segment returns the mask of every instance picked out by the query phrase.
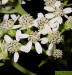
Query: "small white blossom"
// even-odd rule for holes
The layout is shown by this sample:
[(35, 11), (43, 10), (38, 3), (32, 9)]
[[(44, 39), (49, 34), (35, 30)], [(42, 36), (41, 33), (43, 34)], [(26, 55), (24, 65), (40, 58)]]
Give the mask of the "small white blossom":
[(24, 50), (21, 51), (28, 52), (30, 51), (32, 47), (32, 43), (35, 44), (35, 48), (38, 54), (41, 54), (42, 52), (42, 48), (39, 42), (37, 41), (40, 41), (40, 34), (37, 33), (39, 32), (32, 32), (29, 34), (28, 41), (29, 41), (26, 46), (22, 47)]
[(54, 49), (56, 50), (53, 50), (52, 56), (56, 59), (57, 58), (62, 58), (63, 53), (62, 50), (58, 49)]
[(33, 17), (28, 14), (26, 14), (22, 15), (19, 19), (19, 25), (21, 26), (21, 30), (24, 29), (26, 29), (31, 28), (34, 20), (35, 19), (31, 18)]
[[(10, 36), (6, 35), (5, 34), (4, 39), (7, 45), (7, 49), (10, 53), (14, 53), (14, 62), (17, 62), (19, 58), (18, 50), (19, 51), (23, 51), (23, 48), (21, 47), (24, 46), (19, 43), (19, 40), (13, 40)], [(16, 39), (18, 38), (17, 36)], [(20, 34), (19, 33), (19, 35), (20, 35)]]
[(60, 58), (62, 58), (63, 53), (62, 50), (58, 49), (57, 50), (55, 45), (51, 43), (49, 46), (47, 51), (46, 52), (47, 55), (50, 56), (54, 57), (55, 59)]
[[(51, 19), (52, 18), (60, 17), (59, 19), (57, 18), (57, 22), (60, 24), (63, 22), (61, 18), (60, 16), (64, 16), (70, 13), (72, 13), (72, 8), (70, 7), (62, 9), (64, 8), (61, 6), (61, 2), (60, 1), (56, 1), (56, 3), (52, 6), (49, 5), (44, 7), (44, 9), (50, 12), (51, 13), (49, 13), (45, 15), (47, 17), (45, 18)], [(58, 21), (61, 19), (61, 22)]]
[(47, 37), (44, 38), (46, 39), (41, 39), (41, 43), (42, 42), (45, 40), (44, 44), (48, 43), (47, 42), (51, 43), (56, 44), (60, 43), (63, 39), (63, 37), (62, 37), (60, 32), (58, 31), (54, 31), (56, 32), (53, 31), (51, 32), (49, 32)]

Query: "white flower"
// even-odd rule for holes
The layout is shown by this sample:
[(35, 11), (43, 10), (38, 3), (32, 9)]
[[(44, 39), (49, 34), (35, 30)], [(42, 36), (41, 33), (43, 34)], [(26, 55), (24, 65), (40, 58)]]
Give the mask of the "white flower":
[[(71, 7), (65, 8), (64, 9), (61, 7), (61, 2), (60, 1), (56, 1), (55, 5), (54, 6), (45, 6), (44, 9), (50, 12), (50, 13), (46, 14), (45, 16), (46, 18), (51, 19), (51, 18), (57, 18), (57, 19), (55, 19), (60, 24), (64, 21), (62, 21), (62, 17), (59, 16), (64, 16), (67, 15), (67, 14), (72, 13), (72, 8)], [(59, 19), (61, 22), (59, 22)], [(58, 18), (59, 17), (59, 18)]]
[(19, 26), (21, 30), (31, 28), (33, 25), (32, 26), (34, 19), (32, 18), (33, 17), (28, 14), (25, 14), (23, 15), (18, 19), (19, 21), (19, 25), (14, 25), (14, 29), (17, 29)]
[(2, 4), (4, 5), (4, 4), (8, 3), (8, 0), (2, 0)]
[(42, 48), (39, 42), (37, 41), (40, 41), (40, 35), (36, 32), (31, 32), (31, 34), (29, 34), (28, 41), (29, 41), (26, 45), (22, 47), (24, 49), (21, 51), (28, 52), (30, 51), (32, 47), (32, 43), (35, 44), (35, 48), (38, 54), (41, 54), (42, 52)]
[(25, 33), (26, 34), (22, 34), (20, 30), (17, 30), (16, 33), (16, 40), (19, 41), (21, 39), (28, 38), (29, 36), (29, 35)]
[[(20, 39), (18, 39), (23, 37), (24, 38), (25, 35), (23, 36), (22, 35), (18, 29), (17, 33), (16, 33), (16, 40), (13, 40), (10, 36), (6, 35), (4, 36), (4, 39), (7, 45), (7, 49), (10, 53), (14, 53), (14, 62), (17, 62), (19, 58), (19, 54), (18, 54), (18, 51), (23, 51), (24, 48), (22, 48), (24, 45), (22, 45), (19, 42)], [(18, 35), (18, 34), (20, 34)], [(21, 36), (20, 35), (21, 35)], [(22, 36), (22, 37), (21, 36)]]
[(14, 25), (14, 24), (17, 20), (19, 17), (19, 15), (17, 16), (13, 14), (10, 15), (11, 19), (9, 19), (9, 14), (5, 14), (3, 18), (3, 21), (0, 25), (0, 29), (1, 28), (3, 33), (7, 32), (8, 29), (12, 29), (19, 28), (21, 27), (18, 25)]
[(49, 56), (53, 56), (56, 60), (56, 58), (62, 58), (63, 53), (62, 50), (58, 49), (57, 50), (55, 45), (51, 43), (49, 46), (47, 52), (46, 50), (46, 54)]
[[(44, 43), (42, 44), (45, 44), (49, 42), (50, 43), (57, 44), (61, 42), (62, 41), (62, 37), (60, 32), (58, 31), (51, 31), (53, 32), (49, 32), (47, 37), (46, 37), (43, 39), (42, 37), (41, 42), (42, 42)], [(44, 42), (43, 41), (46, 41)]]
[(46, 54), (49, 56), (53, 56), (56, 60), (56, 58), (62, 58), (63, 53), (62, 50), (58, 49), (57, 50), (55, 45), (51, 43), (49, 46), (47, 52), (46, 50)]
[(44, 16), (42, 13), (38, 13), (38, 17), (37, 18), (34, 22), (34, 26), (38, 28), (39, 34), (43, 34), (44, 35), (49, 34), (47, 33), (51, 31), (49, 24), (49, 20), (45, 17)]
[(54, 49), (53, 52), (52, 56), (56, 59), (57, 58), (62, 58), (63, 54), (62, 50), (58, 49)]

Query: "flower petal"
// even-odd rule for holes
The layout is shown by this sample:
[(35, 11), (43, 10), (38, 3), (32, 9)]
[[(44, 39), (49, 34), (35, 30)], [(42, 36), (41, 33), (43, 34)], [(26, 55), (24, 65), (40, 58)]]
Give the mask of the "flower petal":
[(17, 62), (19, 58), (19, 54), (20, 53), (16, 52), (14, 54), (14, 62)]
[(20, 30), (17, 30), (16, 35), (16, 40), (19, 41), (20, 40), (21, 32)]
[(6, 36), (5, 34), (4, 39), (6, 43), (11, 43), (13, 41), (11, 37), (7, 35)]
[(45, 17), (48, 19), (50, 19), (54, 17), (55, 15), (52, 13), (47, 13), (49, 14), (45, 14)]
[(3, 18), (3, 21), (6, 20), (10, 19), (9, 18), (9, 14), (5, 14)]
[(29, 34), (21, 34), (20, 39), (24, 39), (29, 37)]
[(69, 8), (66, 8), (63, 10), (64, 14), (68, 14), (72, 12), (72, 8), (68, 7)]
[(20, 15), (17, 16), (14, 14), (9, 15), (11, 16), (11, 17), (14, 21), (15, 23), (17, 20), (20, 16)]
[(40, 18), (44, 17), (43, 13), (38, 13), (38, 18)]
[(46, 38), (42, 38), (40, 39), (42, 44), (46, 44), (48, 41), (48, 39)]
[(61, 5), (61, 1), (56, 1), (55, 6), (57, 8), (59, 8)]
[(42, 52), (42, 48), (39, 42), (36, 42), (35, 45), (36, 50), (38, 54), (41, 54)]
[(59, 17), (54, 18), (49, 21), (50, 26), (51, 25), (55, 23), (57, 23), (61, 24), (63, 21), (62, 17), (59, 16)]
[(30, 51), (32, 47), (32, 42), (30, 40), (27, 44), (27, 45), (19, 47), (21, 48), (19, 49), (23, 52), (27, 52), (26, 53), (30, 52)]
[(44, 9), (50, 12), (56, 11), (55, 10), (53, 7), (49, 6), (45, 6)]
[(49, 46), (47, 51), (46, 52), (47, 55), (50, 56), (52, 55), (53, 46), (52, 42)]
[(23, 27), (20, 25), (13, 25), (12, 29), (17, 29)]

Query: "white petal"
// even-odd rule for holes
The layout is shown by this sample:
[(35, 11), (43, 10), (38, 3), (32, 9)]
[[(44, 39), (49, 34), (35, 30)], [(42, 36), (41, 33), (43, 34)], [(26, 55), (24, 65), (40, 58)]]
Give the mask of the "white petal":
[(2, 4), (6, 4), (8, 1), (9, 0), (2, 0)]
[(51, 32), (52, 32), (51, 27), (49, 25), (45, 24), (45, 28), (43, 30), (39, 31), (39, 34), (41, 34), (45, 35)]
[(38, 13), (38, 18), (40, 18), (44, 17), (43, 13)]
[(8, 20), (9, 18), (9, 14), (5, 14), (3, 18), (3, 20)]
[(20, 30), (17, 30), (16, 35), (16, 40), (19, 41), (20, 40), (21, 32)]
[(51, 25), (51, 27), (53, 31), (57, 31), (59, 28), (59, 23), (55, 23)]
[(49, 46), (47, 51), (46, 52), (47, 55), (50, 56), (52, 55), (53, 44), (51, 43)]
[(37, 23), (38, 25), (37, 20), (34, 20), (33, 22), (33, 26), (36, 27), (37, 27)]
[(32, 42), (30, 41), (26, 44), (28, 45), (23, 46), (22, 45), (20, 49), (22, 52), (26, 52), (26, 53), (30, 52), (30, 51), (32, 47)]
[(52, 13), (47, 13), (49, 14), (45, 14), (45, 17), (49, 19), (53, 18), (55, 15)]
[(50, 25), (51, 25), (55, 23), (59, 23), (60, 25), (63, 21), (62, 17), (59, 16), (59, 17), (54, 18), (49, 21)]
[(4, 39), (6, 43), (11, 43), (13, 41), (11, 37), (7, 35), (6, 36), (5, 34)]
[(14, 62), (17, 62), (19, 58), (19, 56), (18, 52), (15, 52), (14, 55)]
[(56, 1), (55, 6), (57, 8), (59, 8), (61, 5), (61, 1)]
[(68, 14), (72, 12), (72, 8), (68, 7), (69, 8), (66, 8), (63, 10), (64, 14)]
[(29, 34), (21, 34), (20, 37), (20, 39), (24, 39), (29, 37)]
[(18, 21), (17, 20), (20, 16), (21, 15), (16, 16), (15, 14), (11, 14), (11, 17), (14, 21)]
[(17, 29), (23, 27), (20, 25), (13, 25), (12, 29)]
[(49, 44), (48, 50), (51, 50), (52, 49), (54, 45), (52, 44), (53, 43)]
[(47, 8), (45, 5), (44, 9), (51, 12), (55, 11), (55, 9), (54, 8), (49, 6)]
[(46, 38), (42, 38), (40, 39), (42, 44), (46, 44), (48, 41), (48, 39)]
[(42, 52), (42, 48), (39, 42), (36, 42), (35, 45), (36, 50), (38, 54), (41, 54)]

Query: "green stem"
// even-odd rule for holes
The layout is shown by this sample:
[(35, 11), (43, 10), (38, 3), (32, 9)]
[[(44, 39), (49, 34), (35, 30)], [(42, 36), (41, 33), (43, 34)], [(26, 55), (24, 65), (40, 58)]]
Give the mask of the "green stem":
[(66, 6), (72, 6), (72, 2), (71, 4), (67, 4)]
[(6, 10), (2, 10), (1, 8), (0, 13), (10, 13), (8, 14), (13, 13), (18, 13), (22, 15), (27, 13), (21, 6), (21, 0), (18, 0), (18, 2), (16, 6), (15, 5), (15, 9)]
[(23, 67), (17, 63), (12, 62), (14, 63), (12, 63), (13, 67), (14, 67), (26, 75), (38, 75), (36, 74), (31, 72)]
[(28, 13), (19, 5), (15, 7), (16, 12), (22, 15)]

